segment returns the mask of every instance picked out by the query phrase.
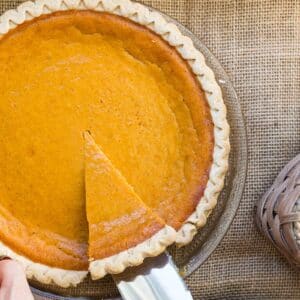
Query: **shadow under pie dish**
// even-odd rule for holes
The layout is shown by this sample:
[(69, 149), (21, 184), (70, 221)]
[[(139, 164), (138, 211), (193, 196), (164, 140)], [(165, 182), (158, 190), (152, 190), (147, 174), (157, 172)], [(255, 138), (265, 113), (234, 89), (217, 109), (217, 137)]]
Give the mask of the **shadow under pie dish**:
[[(0, 113), (3, 120), (1, 126), (0, 155), (1, 195), (0, 220), (1, 253), (18, 259), (25, 265), (27, 275), (45, 283), (53, 282), (62, 286), (76, 285), (85, 277), (89, 266), (94, 278), (99, 278), (108, 273), (118, 273), (128, 266), (140, 264), (145, 257), (157, 255), (173, 242), (183, 245), (191, 241), (198, 227), (204, 225), (222, 187), (227, 166), (229, 147), (229, 131), (222, 96), (213, 74), (189, 39), (181, 34), (175, 25), (166, 22), (159, 14), (151, 12), (143, 6), (126, 1), (38, 1), (24, 3), (14, 11), (9, 11), (0, 18), (0, 57), (4, 67), (0, 70), (1, 90)], [(93, 145), (94, 152), (87, 151), (87, 145)]]

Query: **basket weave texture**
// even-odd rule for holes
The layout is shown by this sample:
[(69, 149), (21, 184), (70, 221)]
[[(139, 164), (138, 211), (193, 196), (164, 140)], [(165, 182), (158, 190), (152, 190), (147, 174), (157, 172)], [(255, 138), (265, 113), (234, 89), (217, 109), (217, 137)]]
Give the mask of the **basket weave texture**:
[(261, 231), (273, 244), (288, 260), (293, 265), (300, 268), (300, 153), (284, 167), (269, 190), (264, 195), (258, 204), (257, 208), (256, 221)]

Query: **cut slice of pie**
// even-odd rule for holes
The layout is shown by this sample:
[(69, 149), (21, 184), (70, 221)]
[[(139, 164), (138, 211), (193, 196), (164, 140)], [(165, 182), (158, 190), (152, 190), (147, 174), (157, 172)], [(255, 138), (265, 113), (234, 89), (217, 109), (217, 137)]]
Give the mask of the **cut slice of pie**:
[(89, 256), (91, 261), (89, 270), (93, 279), (101, 278), (107, 273), (121, 273), (126, 267), (140, 264), (145, 257), (157, 255), (164, 251), (167, 246), (174, 242), (176, 234), (175, 230), (170, 227), (165, 225), (165, 222), (148, 208), (142, 201), (119, 171), (115, 168), (99, 147), (94, 141), (90, 133), (84, 131), (85, 147), (85, 179), (86, 201), (86, 209), (89, 228)]

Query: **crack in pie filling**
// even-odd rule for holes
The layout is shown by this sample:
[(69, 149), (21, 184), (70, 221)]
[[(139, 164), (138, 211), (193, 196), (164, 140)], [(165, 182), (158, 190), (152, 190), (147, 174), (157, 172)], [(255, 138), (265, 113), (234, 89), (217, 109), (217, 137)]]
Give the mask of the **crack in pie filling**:
[[(176, 231), (182, 232), (183, 226), (196, 209), (208, 186), (215, 157), (216, 133), (210, 105), (191, 67), (175, 48), (151, 30), (126, 18), (111, 13), (88, 10), (67, 10), (41, 16), (18, 26), (0, 37), (0, 119), (0, 241), (0, 250), (22, 261), (28, 270), (28, 276), (47, 283), (52, 281), (62, 286), (76, 285), (86, 275), (88, 268), (95, 280), (107, 274), (121, 272), (128, 266), (140, 264), (145, 257), (159, 254), (176, 239)], [(226, 166), (229, 146), (227, 133), (226, 148), (223, 158)], [(226, 168), (218, 175), (222, 183)]]

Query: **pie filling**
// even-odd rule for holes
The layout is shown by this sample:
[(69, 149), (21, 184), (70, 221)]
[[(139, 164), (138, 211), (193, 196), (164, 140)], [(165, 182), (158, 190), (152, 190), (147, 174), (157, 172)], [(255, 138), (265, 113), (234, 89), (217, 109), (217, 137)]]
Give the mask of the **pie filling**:
[[(208, 104), (197, 80), (187, 64), (176, 51), (158, 36), (144, 27), (116, 15), (86, 11), (68, 11), (40, 17), (17, 27), (0, 39), (0, 119), (0, 239), (14, 250), (36, 262), (59, 268), (77, 270), (88, 269), (87, 242), (90, 238), (89, 256), (97, 259), (110, 256), (134, 246), (150, 237), (166, 224), (178, 230), (195, 209), (206, 186), (211, 165), (214, 145), (213, 125)], [(91, 131), (94, 141), (90, 137), (83, 139), (82, 133)], [(84, 147), (87, 140), (91, 143), (89, 147)]]
[[(96, 144), (90, 134), (85, 131), (85, 171), (86, 203), (87, 218), (89, 225), (89, 254), (90, 260), (105, 258), (117, 254), (138, 244), (148, 239), (165, 226), (164, 221), (151, 211), (136, 194), (133, 189), (119, 171), (115, 169), (109, 160)], [(106, 201), (101, 201), (101, 199), (106, 199)]]

